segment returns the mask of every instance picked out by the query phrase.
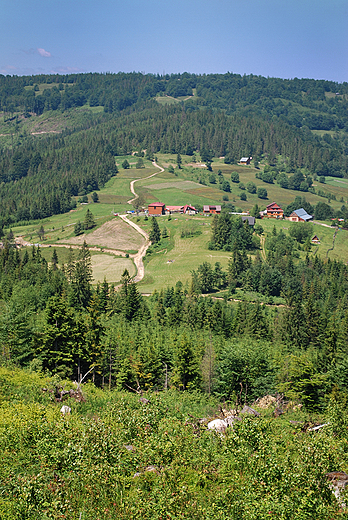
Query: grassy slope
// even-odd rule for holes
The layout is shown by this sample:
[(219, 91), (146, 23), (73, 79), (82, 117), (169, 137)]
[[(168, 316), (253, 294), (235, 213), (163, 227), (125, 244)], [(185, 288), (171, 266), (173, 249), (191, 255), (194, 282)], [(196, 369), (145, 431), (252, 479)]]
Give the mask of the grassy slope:
[[(169, 222), (167, 217), (163, 217), (159, 219), (159, 225), (162, 230), (165, 226), (170, 235), (173, 245), (172, 249), (165, 248), (161, 251), (150, 255), (146, 261), (145, 270), (145, 278), (140, 284), (141, 291), (145, 293), (152, 292), (156, 289), (158, 290), (163, 287), (172, 286), (179, 280), (185, 284), (191, 279), (191, 271), (196, 269), (204, 260), (212, 263), (219, 262), (226, 269), (230, 253), (218, 251), (209, 251), (207, 245), (210, 239), (211, 231), (211, 218), (201, 216), (188, 218), (182, 215), (174, 216)], [(192, 238), (180, 238), (182, 228), (192, 221), (198, 224), (197, 228), (203, 233)], [(150, 229), (149, 221), (140, 223), (142, 227)]]

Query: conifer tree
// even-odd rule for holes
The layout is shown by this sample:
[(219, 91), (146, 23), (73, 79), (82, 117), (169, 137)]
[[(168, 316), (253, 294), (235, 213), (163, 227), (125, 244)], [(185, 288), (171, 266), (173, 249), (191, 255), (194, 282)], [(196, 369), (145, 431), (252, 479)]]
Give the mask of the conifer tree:
[(72, 375), (74, 344), (74, 315), (73, 311), (68, 305), (65, 296), (55, 295), (48, 300), (45, 313), (45, 325), (43, 333), (43, 340), (38, 349), (44, 365), (51, 370), (67, 375)]
[(52, 265), (52, 269), (55, 271), (57, 270), (58, 262), (58, 257), (56, 249), (54, 248), (51, 261)]
[(92, 213), (88, 208), (87, 210), (84, 221), (84, 229), (87, 230), (92, 228), (96, 225), (95, 222), (94, 217)]
[(150, 241), (154, 244), (159, 242), (161, 238), (161, 232), (156, 218), (153, 216), (151, 219), (151, 230), (149, 236)]
[(91, 285), (92, 279), (92, 275), (91, 256), (86, 242), (84, 241), (83, 245), (79, 251), (78, 258), (76, 262), (71, 286), (72, 288), (72, 300), (74, 304), (78, 306), (87, 307), (92, 291)]
[(174, 367), (174, 371), (172, 379), (173, 385), (183, 390), (199, 388), (200, 384), (200, 373), (197, 356), (192, 347), (192, 341), (184, 332), (179, 339), (176, 347)]

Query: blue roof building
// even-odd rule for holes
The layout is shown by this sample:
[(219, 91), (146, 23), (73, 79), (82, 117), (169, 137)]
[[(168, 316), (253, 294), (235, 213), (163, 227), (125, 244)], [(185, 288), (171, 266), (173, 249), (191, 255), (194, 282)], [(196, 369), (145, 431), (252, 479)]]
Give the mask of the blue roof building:
[(310, 215), (302, 208), (299, 209), (294, 211), (293, 211), (288, 218), (290, 221), (297, 222), (306, 222), (312, 219), (314, 217)]

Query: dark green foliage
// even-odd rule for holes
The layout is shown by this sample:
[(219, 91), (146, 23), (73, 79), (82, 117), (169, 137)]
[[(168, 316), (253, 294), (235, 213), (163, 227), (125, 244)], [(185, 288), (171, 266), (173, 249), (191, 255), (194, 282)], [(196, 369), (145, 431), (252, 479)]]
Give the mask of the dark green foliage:
[(320, 220), (327, 220), (333, 217), (333, 211), (331, 207), (327, 204), (323, 202), (318, 202), (316, 206), (315, 205), (314, 215), (315, 219)]
[(72, 288), (71, 299), (74, 306), (87, 308), (92, 292), (91, 281), (92, 283), (92, 276), (91, 257), (86, 242), (85, 242), (79, 251), (77, 259), (71, 268), (71, 290)]
[(254, 183), (250, 181), (250, 182), (247, 183), (246, 188), (249, 193), (254, 194), (256, 193), (257, 188), (255, 184), (256, 183)]
[(77, 236), (83, 233), (83, 227), (80, 221), (77, 221), (77, 222), (74, 227), (74, 232), (75, 236)]
[[(220, 360), (214, 384), (214, 391), (222, 398), (236, 400), (238, 394), (242, 402), (247, 399), (251, 400), (260, 395), (273, 394), (275, 381), (274, 374), (274, 368), (270, 362), (268, 350), (268, 345), (263, 342), (254, 341), (252, 347), (238, 342), (232, 343), (223, 349), (220, 355)], [(253, 317), (255, 321), (252, 324), (255, 329), (259, 326), (258, 322), (262, 317), (257, 317), (255, 313)]]
[(130, 167), (130, 165), (127, 159), (125, 159), (122, 163), (122, 168), (127, 169), (131, 168)]
[(267, 199), (268, 194), (266, 189), (259, 187), (261, 188), (257, 188), (257, 196), (261, 199)]
[(159, 242), (161, 238), (161, 233), (156, 217), (152, 217), (151, 220), (151, 230), (149, 236), (149, 238), (153, 245)]
[(92, 213), (88, 208), (85, 217), (83, 226), (84, 230), (88, 230), (93, 228), (96, 224), (95, 223), (94, 217)]
[[(37, 232), (37, 234), (40, 240), (44, 240), (45, 234), (45, 233), (43, 225), (41, 225)], [(9, 235), (8, 240), (11, 240), (11, 236), (10, 237)], [(9, 232), (12, 233), (12, 231)]]
[(136, 164), (136, 169), (141, 169), (145, 167), (144, 162), (142, 158), (139, 158)]
[(98, 192), (93, 192), (91, 196), (92, 197), (92, 201), (95, 203), (98, 203), (99, 201), (99, 197), (97, 193)]
[(277, 176), (277, 182), (280, 186), (281, 188), (288, 189), (289, 187), (289, 180), (287, 175), (283, 173), (282, 173)]
[(239, 176), (238, 172), (232, 172), (231, 175), (231, 181), (234, 183), (239, 183)]
[(226, 180), (224, 180), (221, 187), (222, 187), (222, 190), (226, 192), (231, 192), (231, 190), (230, 183)]
[(252, 237), (252, 231), (248, 223), (243, 224), (241, 217), (232, 217), (227, 213), (225, 212), (218, 216), (214, 216), (212, 227), (212, 238), (209, 247), (212, 249), (223, 249), (227, 251), (231, 251), (235, 245), (238, 248), (251, 249), (254, 247)]
[(309, 223), (300, 222), (298, 223), (293, 223), (290, 227), (289, 232), (290, 236), (296, 239), (299, 243), (303, 244), (306, 240), (306, 239), (311, 237), (312, 235), (313, 237), (313, 225)]

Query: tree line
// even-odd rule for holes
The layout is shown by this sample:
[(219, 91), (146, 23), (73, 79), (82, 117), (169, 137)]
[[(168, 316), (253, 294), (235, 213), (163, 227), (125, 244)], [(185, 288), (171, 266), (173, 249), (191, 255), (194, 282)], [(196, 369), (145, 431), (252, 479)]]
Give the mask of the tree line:
[[(193, 272), (190, 284), (167, 287), (147, 298), (143, 297), (127, 272), (123, 274), (119, 291), (106, 281), (93, 287), (90, 254), (85, 243), (77, 253), (70, 249), (66, 265), (59, 265), (57, 252), (53, 251), (50, 263), (43, 259), (39, 247), (21, 253), (7, 242), (0, 252), (0, 339), (2, 362), (42, 368), (61, 375), (78, 379), (92, 368), (94, 383), (130, 390), (174, 388), (212, 392), (227, 399), (233, 398), (242, 386), (250, 399), (279, 390), (304, 402), (310, 409), (323, 406), (327, 394), (336, 386), (344, 393), (348, 391), (348, 369), (345, 362), (348, 328), (348, 270), (343, 262), (324, 260), (308, 253), (305, 259), (298, 258), (298, 245), (306, 243), (306, 237), (272, 231), (266, 238), (266, 260), (257, 255), (252, 261), (242, 243), (233, 243), (227, 272), (218, 263), (212, 266), (206, 261)], [(259, 294), (259, 302), (230, 304), (238, 287)], [(229, 288), (229, 297), (221, 300), (205, 295), (224, 288)], [(272, 302), (275, 296), (282, 296), (285, 304), (279, 307)]]

